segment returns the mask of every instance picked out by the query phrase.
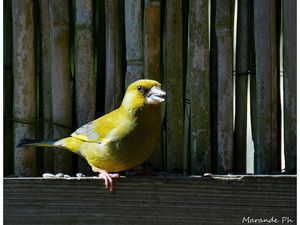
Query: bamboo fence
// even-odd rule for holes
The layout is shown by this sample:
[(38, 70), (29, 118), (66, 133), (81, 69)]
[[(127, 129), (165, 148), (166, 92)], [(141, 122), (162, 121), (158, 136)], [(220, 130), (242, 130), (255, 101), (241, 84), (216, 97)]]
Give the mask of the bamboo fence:
[[(146, 78), (158, 80), (167, 92), (167, 99), (156, 116), (157, 132), (161, 132), (161, 139), (148, 163), (157, 170), (186, 175), (196, 174), (201, 175), (208, 172), (220, 174), (247, 172), (247, 153), (248, 111), (251, 112), (251, 131), (255, 150), (254, 159), (254, 174), (296, 173), (296, 0), (238, 0), (234, 1), (220, 0), (191, 0), (187, 1), (163, 0), (5, 0), (4, 5), (4, 175), (33, 176), (48, 172), (73, 174), (77, 172), (91, 174), (90, 166), (67, 151), (48, 149), (24, 149), (15, 147), (21, 138), (43, 138), (47, 139), (64, 137), (80, 126), (103, 115), (119, 106), (127, 86), (137, 79)], [(284, 153), (285, 171), (281, 166), (283, 149)], [(280, 79), (283, 79), (283, 91), (280, 91)], [(283, 71), (279, 70), (282, 61)]]

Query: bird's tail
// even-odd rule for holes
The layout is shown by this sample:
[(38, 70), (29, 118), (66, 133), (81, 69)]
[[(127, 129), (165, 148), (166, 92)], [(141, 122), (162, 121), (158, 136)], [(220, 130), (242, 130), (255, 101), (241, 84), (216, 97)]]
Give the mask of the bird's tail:
[(39, 147), (62, 147), (58, 142), (58, 140), (44, 140), (28, 139), (22, 139), (17, 146), (18, 147), (28, 147), (32, 146)]

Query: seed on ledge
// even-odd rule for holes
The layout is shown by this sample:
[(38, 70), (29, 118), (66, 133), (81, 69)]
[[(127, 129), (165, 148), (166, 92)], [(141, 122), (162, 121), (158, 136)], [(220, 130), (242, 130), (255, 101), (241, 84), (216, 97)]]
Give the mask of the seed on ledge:
[(81, 173), (77, 173), (76, 176), (77, 177), (85, 177), (85, 175)]
[(54, 176), (58, 178), (64, 177), (64, 174), (63, 173), (59, 173)]
[(48, 173), (44, 173), (43, 176), (43, 178), (53, 178), (54, 176), (54, 174)]

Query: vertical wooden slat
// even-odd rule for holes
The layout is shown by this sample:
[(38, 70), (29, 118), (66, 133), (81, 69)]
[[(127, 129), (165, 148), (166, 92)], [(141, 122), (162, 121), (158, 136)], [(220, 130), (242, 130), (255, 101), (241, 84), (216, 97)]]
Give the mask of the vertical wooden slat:
[[(52, 111), (53, 115), (53, 132), (54, 138), (61, 138), (67, 135), (69, 135), (72, 130), (72, 100), (70, 76), (69, 55), (69, 4), (69, 0), (50, 0), (49, 5), (50, 31), (50, 43), (51, 65)], [(72, 173), (72, 153), (60, 149), (55, 151), (54, 156), (54, 172)]]
[(156, 80), (160, 82), (161, 81), (160, 68), (160, 54), (161, 56), (160, 47), (160, 31), (161, 27), (160, 22), (160, 13), (161, 15), (160, 6), (160, 0), (146, 0), (145, 3), (144, 26), (144, 47), (145, 55), (144, 53), (145, 61), (145, 78), (152, 79)]
[[(36, 97), (35, 92), (35, 72), (34, 37), (33, 5), (33, 0), (12, 0), (12, 16), (13, 38), (13, 80), (14, 84), (13, 99), (14, 135), (14, 145), (15, 147), (22, 138), (35, 138), (35, 127), (36, 105), (35, 101)], [(23, 176), (35, 176), (35, 151), (31, 148), (26, 149), (22, 148), (15, 148), (14, 165), (15, 174)]]
[(296, 136), (297, 133), (296, 128), (296, 122), (297, 110), (296, 104), (297, 96), (296, 83), (297, 77), (296, 51), (297, 47), (296, 34), (296, 24), (297, 17), (296, 4), (296, 0), (284, 0), (283, 3), (283, 52), (284, 88), (284, 140), (285, 162), (285, 171), (288, 173), (296, 173), (296, 149), (297, 145)]
[(133, 82), (140, 79), (144, 78), (144, 63), (143, 58), (144, 60), (143, 51), (143, 25), (142, 14), (143, 16), (142, 9), (142, 0), (128, 0), (124, 2), (125, 4), (125, 24), (126, 46), (126, 57), (127, 63), (126, 80), (125, 85), (126, 87)]
[(236, 84), (235, 107), (235, 120), (234, 143), (234, 173), (246, 173), (246, 169), (247, 131), (247, 103), (249, 64), (249, 53), (248, 49), (249, 45), (248, 41), (249, 39), (249, 0), (239, 0), (238, 3), (237, 30), (236, 57)]
[(124, 1), (120, 0), (105, 0), (106, 14), (106, 71), (105, 94), (105, 111), (106, 113), (111, 111), (120, 106), (123, 96), (123, 71), (123, 47), (124, 25), (123, 11), (124, 9)]
[[(41, 27), (40, 25), (41, 33), (41, 38), (42, 72), (42, 85), (41, 83), (42, 88), (43, 118), (43, 138), (48, 139), (53, 138), (52, 113), (51, 78), (51, 66), (50, 43), (50, 37), (49, 4), (49, 0), (40, 0), (40, 9)], [(53, 149), (45, 148), (44, 151), (44, 172), (53, 172), (54, 159), (53, 156)]]
[(166, 126), (167, 132), (167, 168), (170, 170), (177, 170), (181, 172), (183, 168), (183, 131), (184, 119), (183, 86), (183, 61), (182, 38), (182, 2), (175, 0), (167, 0), (165, 9), (166, 11), (166, 22), (165, 26), (166, 38), (165, 42), (166, 44), (166, 60), (165, 65), (167, 93), (167, 104), (166, 108), (167, 114), (167, 122)]
[(275, 14), (276, 10), (275, 5), (275, 1), (271, 0), (260, 1), (254, 0), (254, 26), (255, 58), (256, 72), (254, 86), (254, 97), (255, 111), (252, 116), (255, 126), (255, 132), (253, 133), (253, 137), (255, 149), (255, 174), (267, 173), (278, 170), (278, 153), (280, 146), (277, 144), (280, 137), (278, 134), (278, 93), (279, 89), (278, 84), (278, 74), (276, 36), (276, 19)]
[[(156, 80), (161, 82), (161, 70), (160, 72), (161, 64), (160, 58), (161, 56), (161, 46), (160, 41), (161, 43), (160, 37), (161, 39), (160, 33), (161, 27), (160, 23), (161, 19), (161, 6), (159, 0), (145, 0), (144, 21), (144, 48), (145, 78), (150, 79)], [(159, 141), (158, 145), (151, 156), (149, 160), (152, 164), (159, 168), (162, 168), (162, 148)], [(161, 108), (158, 108), (155, 117), (154, 123), (158, 124), (156, 132), (160, 134), (161, 132)]]
[(212, 112), (213, 116), (212, 131), (214, 133), (213, 140), (215, 155), (214, 153), (216, 164), (213, 169), (220, 173), (226, 173), (232, 171), (233, 163), (233, 103), (232, 68), (232, 33), (231, 28), (232, 24), (231, 20), (232, 16), (230, 15), (231, 9), (231, 1), (225, 0), (212, 0), (212, 45), (211, 47), (213, 52), (212, 63), (212, 95), (213, 107)]
[(190, 89), (189, 85), (190, 81), (190, 71), (188, 68), (188, 60), (189, 26), (189, 12), (190, 2), (190, 0), (182, 1), (182, 40), (183, 56), (182, 54), (183, 60), (183, 83), (184, 91), (183, 89), (184, 97), (184, 122), (183, 153), (183, 175), (186, 176), (191, 174), (191, 157), (190, 134), (190, 119), (191, 115), (190, 114), (191, 106)]
[(211, 133), (211, 159), (212, 159), (211, 163), (212, 171), (213, 173), (217, 173), (217, 163), (218, 165), (217, 156), (217, 149), (218, 145), (217, 136), (217, 113), (218, 105), (217, 96), (218, 86), (218, 82), (216, 82), (217, 78), (217, 48), (215, 23), (216, 13), (216, 2), (215, 0), (211, 0), (210, 3), (210, 12), (211, 16), (210, 27), (210, 76), (211, 92), (210, 90), (211, 98)]
[(14, 152), (13, 143), (13, 125), (12, 121), (13, 109), (13, 89), (12, 56), (12, 4), (11, 0), (4, 0), (4, 31), (3, 35), (4, 41), (4, 73), (3, 79), (4, 99), (3, 97), (4, 103), (3, 107), (4, 109), (4, 159), (4, 176), (8, 175), (13, 174), (13, 150)]
[[(76, 106), (77, 124), (77, 128), (95, 119), (95, 97), (96, 95), (93, 62), (94, 62), (93, 55), (93, 5), (91, 0), (76, 0), (75, 3), (75, 84)], [(79, 158), (78, 165), (80, 171), (85, 174), (92, 172), (91, 168), (83, 158)]]
[(210, 171), (211, 167), (210, 162), (211, 158), (210, 149), (211, 151), (210, 120), (210, 87), (209, 64), (209, 46), (208, 13), (208, 1), (204, 0), (190, 0), (189, 17), (189, 42), (188, 65), (190, 73), (190, 84), (191, 106), (191, 132), (190, 136), (191, 150), (191, 170), (192, 174), (202, 174)]

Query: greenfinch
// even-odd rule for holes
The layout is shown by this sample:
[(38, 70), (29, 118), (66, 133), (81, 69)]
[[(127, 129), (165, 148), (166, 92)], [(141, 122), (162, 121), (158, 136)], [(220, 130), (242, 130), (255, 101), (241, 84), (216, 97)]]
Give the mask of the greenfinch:
[(63, 148), (79, 155), (86, 159), (93, 171), (99, 173), (99, 177), (103, 178), (107, 189), (113, 190), (113, 178), (119, 177), (117, 172), (132, 169), (145, 161), (157, 145), (160, 135), (157, 128), (157, 123), (154, 122), (155, 113), (159, 113), (158, 107), (165, 99), (166, 93), (160, 88), (162, 84), (153, 80), (143, 79), (135, 82), (128, 86), (120, 107), (113, 111), (93, 121), (86, 124), (79, 128), (68, 137), (53, 141), (39, 141), (31, 139), (23, 139), (18, 146), (39, 146)]

